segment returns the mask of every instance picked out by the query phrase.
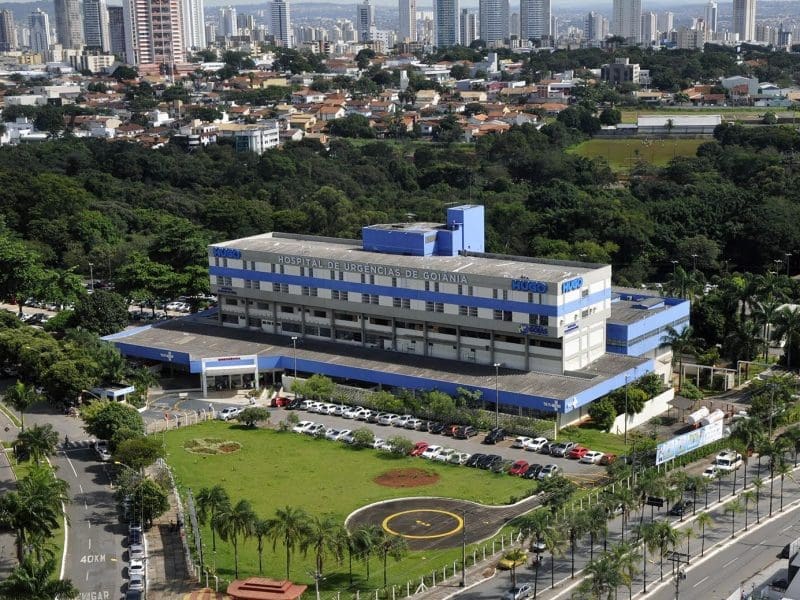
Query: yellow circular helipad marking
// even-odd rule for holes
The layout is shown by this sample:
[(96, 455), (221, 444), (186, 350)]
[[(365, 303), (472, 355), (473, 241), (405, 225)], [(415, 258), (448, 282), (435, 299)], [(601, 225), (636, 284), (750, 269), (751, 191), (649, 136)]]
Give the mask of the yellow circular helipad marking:
[[(450, 536), (460, 531), (463, 527), (463, 519), (457, 514), (447, 511), (436, 509), (415, 509), (394, 513), (386, 517), (382, 523), (382, 528), (391, 534), (410, 539), (426, 540), (427, 539), (435, 539)], [(419, 535), (403, 534), (392, 529), (389, 524), (392, 520), (400, 516), (414, 513), (434, 513), (446, 515), (454, 519), (457, 524), (454, 528), (444, 533), (424, 535)], [(425, 526), (430, 526), (428, 522), (424, 522)], [(419, 519), (417, 523), (423, 524)]]

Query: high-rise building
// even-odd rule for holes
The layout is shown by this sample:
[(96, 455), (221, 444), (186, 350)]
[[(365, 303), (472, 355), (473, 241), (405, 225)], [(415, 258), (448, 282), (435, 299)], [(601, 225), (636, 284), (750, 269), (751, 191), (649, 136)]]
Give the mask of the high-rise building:
[(159, 65), (164, 72), (170, 73), (174, 72), (174, 65), (185, 62), (185, 47), (182, 34), (182, 13), (180, 0), (126, 0), (123, 5), (126, 30), (126, 62), (136, 65)]
[(83, 44), (83, 36), (81, 20), (81, 10), (79, 0), (54, 0), (54, 7), (56, 22), (56, 29), (58, 41), (64, 49), (79, 49)]
[(461, 9), (460, 16), (460, 35), (461, 45), (468, 46), (474, 41), (479, 38), (478, 21), (476, 14), (468, 9)]
[(363, 2), (357, 6), (357, 17), (356, 22), (358, 37), (358, 41), (361, 43), (372, 41), (375, 39), (375, 15), (374, 8), (369, 0), (363, 0)]
[(399, 0), (398, 6), (399, 10), (399, 15), (398, 36), (401, 42), (407, 40), (412, 42), (417, 40), (416, 11), (416, 0)]
[(740, 41), (753, 41), (755, 37), (756, 0), (733, 0), (733, 32), (737, 34)]
[(442, 47), (451, 46), (459, 44), (459, 0), (434, 0), (434, 26), (435, 32), (434, 39), (436, 47)]
[(228, 7), (219, 8), (219, 22), (220, 26), (218, 34), (227, 38), (238, 36), (237, 12), (235, 7), (229, 6)]
[(608, 19), (599, 13), (592, 11), (586, 17), (584, 28), (584, 37), (590, 41), (603, 41), (608, 35), (609, 26), (608, 23)]
[(520, 12), (512, 12), (510, 18), (510, 36), (519, 39), (521, 26), (520, 21)]
[(274, 37), (276, 43), (285, 47), (293, 47), (293, 37), (291, 21), (290, 6), (288, 0), (273, 0), (270, 4), (270, 22), (271, 32)]
[(51, 43), (50, 35), (49, 16), (47, 13), (38, 8), (33, 10), (29, 17), (30, 39), (30, 47), (33, 52), (47, 54)]
[(187, 49), (202, 49), (206, 47), (207, 43), (204, 14), (204, 0), (183, 0), (182, 5), (182, 11), (184, 43)]
[(503, 43), (509, 36), (509, 0), (479, 0), (479, 13), (481, 38), (489, 45)]
[(255, 28), (255, 17), (250, 14), (237, 14), (237, 26), (241, 36), (242, 34), (242, 30), (253, 31)]
[(106, 0), (84, 0), (84, 33), (86, 46), (94, 49), (98, 49), (108, 53), (111, 49), (109, 25), (109, 17), (107, 7)]
[(623, 38), (630, 43), (641, 43), (641, 0), (613, 0), (612, 34)]
[(712, 32), (717, 32), (718, 12), (718, 6), (716, 0), (709, 0), (709, 1), (705, 8), (705, 14), (704, 19), (707, 31)]
[(658, 15), (658, 21), (657, 25), (658, 31), (664, 34), (668, 34), (674, 30), (674, 13), (667, 11)]
[(641, 21), (641, 42), (648, 45), (651, 45), (658, 40), (657, 15), (653, 12), (647, 12), (642, 14)]
[(9, 9), (0, 10), (0, 51), (7, 52), (16, 49), (16, 38), (13, 14)]
[(124, 15), (124, 10), (122, 6), (107, 6), (109, 18), (109, 28), (111, 52), (120, 57), (124, 57), (126, 53), (125, 48), (126, 31)]
[(543, 37), (551, 35), (551, 7), (550, 0), (520, 0), (520, 37), (525, 40), (532, 39), (540, 39)]

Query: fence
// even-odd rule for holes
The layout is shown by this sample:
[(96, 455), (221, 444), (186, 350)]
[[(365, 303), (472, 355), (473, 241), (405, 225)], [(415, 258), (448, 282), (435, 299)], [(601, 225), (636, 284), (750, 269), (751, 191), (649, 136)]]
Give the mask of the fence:
[(181, 411), (165, 412), (163, 420), (147, 422), (145, 425), (145, 433), (149, 435), (179, 428), (183, 426), (193, 425), (204, 421), (213, 420), (215, 413), (213, 409), (204, 409), (197, 411)]

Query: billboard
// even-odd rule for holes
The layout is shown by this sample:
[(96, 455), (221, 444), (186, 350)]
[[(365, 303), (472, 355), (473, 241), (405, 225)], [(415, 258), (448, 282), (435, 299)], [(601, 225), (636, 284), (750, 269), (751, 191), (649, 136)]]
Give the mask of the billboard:
[(658, 445), (656, 452), (656, 466), (708, 444), (723, 438), (724, 423), (721, 420), (705, 426), (675, 437)]

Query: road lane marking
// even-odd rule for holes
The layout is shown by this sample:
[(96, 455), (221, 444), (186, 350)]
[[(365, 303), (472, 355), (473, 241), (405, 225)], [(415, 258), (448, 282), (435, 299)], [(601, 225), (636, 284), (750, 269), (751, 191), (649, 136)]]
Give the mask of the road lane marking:
[(793, 528), (794, 526), (795, 525), (790, 525), (780, 530), (780, 533), (782, 533), (788, 530)]
[(90, 538), (88, 538), (88, 542), (89, 550), (91, 550), (92, 539)]
[(84, 492), (82, 485), (79, 484), (79, 489), (81, 493), (85, 493)]
[(734, 558), (726, 563), (722, 565), (722, 568), (726, 568), (727, 567), (740, 558), (738, 556)]
[(77, 472), (72, 462), (68, 456), (64, 452), (64, 456), (72, 470), (74, 475), (77, 480), (78, 477)]
[(693, 588), (696, 588), (708, 579), (709, 579), (709, 576), (706, 576), (693, 585)]

